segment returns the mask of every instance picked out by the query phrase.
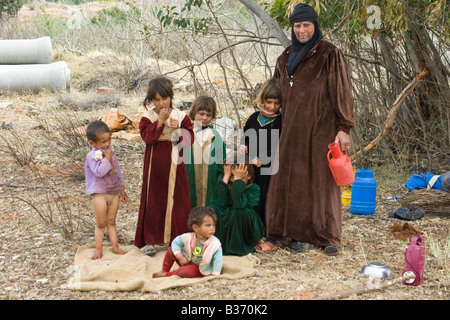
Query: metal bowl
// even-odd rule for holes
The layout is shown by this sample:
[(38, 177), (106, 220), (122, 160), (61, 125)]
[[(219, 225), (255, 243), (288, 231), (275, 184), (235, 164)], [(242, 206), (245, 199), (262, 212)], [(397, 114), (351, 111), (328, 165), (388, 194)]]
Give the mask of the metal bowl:
[(361, 272), (366, 275), (375, 278), (387, 278), (392, 276), (392, 272), (391, 272), (390, 268), (383, 264), (375, 262), (374, 262), (366, 264), (362, 269)]

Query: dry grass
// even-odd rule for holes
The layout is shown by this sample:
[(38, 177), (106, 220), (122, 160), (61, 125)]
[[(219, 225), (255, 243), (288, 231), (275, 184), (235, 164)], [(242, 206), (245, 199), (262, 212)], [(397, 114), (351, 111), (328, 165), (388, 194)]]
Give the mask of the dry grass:
[[(87, 121), (105, 116), (110, 106), (109, 102), (99, 100), (92, 92), (97, 85), (102, 85), (109, 68), (107, 64), (119, 61), (111, 58), (111, 53), (87, 52), (81, 55), (56, 47), (58, 59), (67, 60), (71, 70), (77, 75), (70, 96), (61, 97), (44, 90), (40, 93), (19, 95), (12, 93), (0, 95), (0, 102), (12, 102), (11, 106), (0, 110), (0, 120), (13, 123), (15, 130), (29, 147), (33, 145), (35, 165), (41, 180), (32, 179), (28, 168), (17, 165), (9, 152), (2, 148), (0, 153), (0, 299), (87, 300), (137, 299), (152, 300), (296, 300), (310, 299), (359, 287), (372, 281), (360, 273), (362, 268), (367, 262), (380, 262), (390, 267), (395, 277), (400, 277), (405, 264), (404, 256), (410, 233), (404, 238), (398, 238), (412, 230), (423, 234), (440, 250), (445, 250), (449, 232), (449, 216), (427, 213), (422, 219), (408, 223), (411, 228), (405, 226), (405, 221), (388, 218), (388, 212), (400, 206), (397, 202), (385, 200), (385, 197), (404, 194), (404, 178), (410, 173), (397, 166), (372, 167), (379, 187), (375, 214), (370, 216), (356, 216), (349, 213), (348, 206), (343, 206), (342, 247), (338, 256), (328, 257), (320, 249), (296, 254), (283, 247), (275, 252), (263, 254), (255, 253), (257, 274), (253, 277), (233, 281), (222, 279), (186, 288), (177, 288), (155, 293), (127, 292), (75, 292), (67, 289), (66, 284), (71, 274), (74, 256), (78, 246), (93, 242), (94, 229), (89, 232), (89, 224), (75, 224), (71, 236), (61, 231), (56, 217), (51, 224), (41, 218), (38, 211), (17, 197), (30, 201), (37, 208), (45, 208), (50, 205), (55, 215), (69, 212), (83, 220), (72, 221), (90, 221), (94, 218), (89, 197), (84, 194), (83, 158), (75, 156), (66, 149), (61, 149), (65, 142), (47, 138), (49, 133), (37, 128), (45, 118), (53, 132), (65, 117), (70, 117), (69, 127), (81, 126)], [(129, 200), (119, 208), (117, 226), (121, 236), (121, 243), (132, 244), (136, 227), (142, 177), (142, 161), (145, 147), (142, 142), (113, 139), (113, 148), (118, 155), (125, 181)], [(448, 261), (437, 257), (430, 250), (426, 250), (426, 270), (423, 284), (415, 287), (398, 284), (385, 289), (347, 297), (356, 300), (448, 300), (450, 296), (448, 285)], [(221, 68), (211, 63), (198, 68), (202, 88), (215, 97), (219, 105), (219, 116), (234, 116), (221, 81), (222, 75), (212, 72)], [(132, 91), (121, 91), (115, 101), (130, 119), (139, 119), (139, 108), (146, 92), (143, 85)], [(171, 70), (171, 62), (160, 59), (149, 61), (158, 70)], [(177, 90), (174, 98), (191, 102), (194, 92)], [(261, 78), (262, 70), (245, 69), (255, 83)], [(176, 82), (188, 80), (189, 76), (184, 72), (170, 75)], [(37, 184), (51, 187), (55, 200), (50, 199)], [(242, 120), (254, 110), (240, 109)], [(27, 111), (26, 104), (32, 104), (38, 111), (31, 113)], [(67, 207), (57, 211), (56, 204), (62, 202)], [(8, 137), (8, 132), (0, 131), (1, 137)], [(72, 108), (60, 108), (60, 104), (66, 105)]]
[(62, 105), (64, 107), (74, 111), (87, 110), (92, 110), (108, 108), (115, 108), (120, 106), (120, 97), (116, 94), (98, 94), (92, 91), (84, 94), (78, 94), (60, 93), (58, 100)]
[[(371, 216), (356, 216), (349, 213), (347, 205), (343, 207), (343, 228), (341, 253), (335, 257), (328, 257), (318, 250), (301, 253), (294, 253), (284, 247), (274, 253), (254, 254), (259, 263), (255, 268), (258, 274), (254, 277), (232, 281), (222, 279), (186, 288), (178, 288), (156, 293), (126, 292), (72, 292), (65, 287), (76, 250), (79, 245), (93, 242), (93, 230), (89, 231), (89, 224), (74, 224), (72, 238), (61, 232), (58, 225), (45, 222), (29, 204), (13, 198), (18, 196), (32, 201), (33, 205), (43, 208), (50, 203), (42, 189), (27, 187), (35, 185), (36, 181), (31, 179), (27, 168), (18, 166), (4, 150), (1, 155), (0, 206), (0, 235), (2, 251), (0, 265), (0, 299), (117, 299), (228, 300), (294, 300), (311, 299), (360, 287), (370, 280), (360, 273), (362, 268), (367, 262), (380, 262), (390, 267), (395, 277), (400, 277), (405, 264), (403, 260), (410, 233), (401, 240), (392, 228), (404, 228), (404, 221), (388, 218), (388, 212), (399, 205), (395, 202), (382, 199), (392, 194), (400, 195), (406, 191), (398, 187), (402, 181), (390, 185), (378, 180), (383, 187), (378, 194), (376, 213)], [(26, 97), (8, 96), (0, 99), (14, 101), (13, 106), (0, 110), (0, 117), (13, 123), (16, 129), (23, 137), (27, 137), (27, 143), (36, 146), (37, 171), (48, 185), (56, 189), (60, 198), (72, 213), (87, 221), (92, 221), (93, 215), (90, 209), (90, 200), (84, 193), (84, 183), (81, 177), (83, 162), (72, 158), (67, 154), (56, 155), (49, 151), (54, 147), (41, 130), (32, 129), (46, 113), (29, 115), (22, 111), (26, 98), (37, 105), (55, 104), (57, 97), (45, 93)], [(119, 157), (127, 186), (129, 201), (120, 207), (117, 223), (121, 236), (121, 243), (132, 244), (137, 220), (140, 192), (144, 146), (141, 141), (115, 140), (112, 144)], [(348, 297), (344, 299), (421, 300), (436, 299), (449, 300), (447, 268), (431, 251), (426, 250), (425, 282), (417, 288), (399, 284), (384, 289)], [(404, 230), (414, 229), (425, 235), (431, 235), (440, 248), (445, 248), (442, 244), (449, 232), (448, 216), (426, 214), (425, 218), (407, 223), (412, 227)], [(132, 118), (138, 118), (138, 102), (140, 98), (130, 94), (121, 97), (124, 112)], [(105, 114), (107, 109), (80, 111), (76, 114), (79, 120), (97, 118)], [(5, 184), (21, 185), (23, 187), (9, 187)], [(377, 168), (373, 168), (377, 179)], [(59, 212), (53, 207), (55, 216)]]

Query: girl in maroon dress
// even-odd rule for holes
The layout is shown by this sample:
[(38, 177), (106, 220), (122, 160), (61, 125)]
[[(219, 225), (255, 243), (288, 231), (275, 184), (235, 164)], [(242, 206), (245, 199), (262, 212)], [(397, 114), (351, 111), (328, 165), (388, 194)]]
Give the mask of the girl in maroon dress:
[[(187, 222), (190, 210), (190, 202), (189, 185), (183, 153), (183, 148), (191, 145), (194, 139), (193, 127), (190, 119), (187, 114), (172, 107), (173, 94), (172, 83), (166, 77), (158, 77), (150, 80), (144, 103), (145, 111), (139, 125), (140, 135), (146, 145), (144, 160), (142, 191), (137, 227), (134, 244), (139, 248), (145, 247), (144, 254), (151, 255), (156, 254), (155, 244), (161, 244), (168, 245), (178, 235), (188, 232)], [(152, 104), (152, 109), (147, 105)]]

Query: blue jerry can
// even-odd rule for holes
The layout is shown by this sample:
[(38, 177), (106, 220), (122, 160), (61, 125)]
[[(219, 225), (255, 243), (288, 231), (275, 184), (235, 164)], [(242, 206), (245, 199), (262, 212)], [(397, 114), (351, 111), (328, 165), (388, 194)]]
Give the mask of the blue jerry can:
[(376, 182), (373, 177), (373, 173), (371, 169), (357, 169), (355, 176), (355, 182), (351, 186), (351, 191), (350, 212), (354, 214), (367, 215), (373, 214), (375, 212), (376, 200)]

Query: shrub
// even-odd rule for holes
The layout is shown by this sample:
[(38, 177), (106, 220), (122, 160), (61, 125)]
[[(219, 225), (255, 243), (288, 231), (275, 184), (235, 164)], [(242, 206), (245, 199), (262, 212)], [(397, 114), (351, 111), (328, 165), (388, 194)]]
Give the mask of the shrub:
[(23, 5), (25, 1), (26, 0), (0, 0), (0, 21), (3, 17), (8, 16), (17, 15), (17, 14)]

